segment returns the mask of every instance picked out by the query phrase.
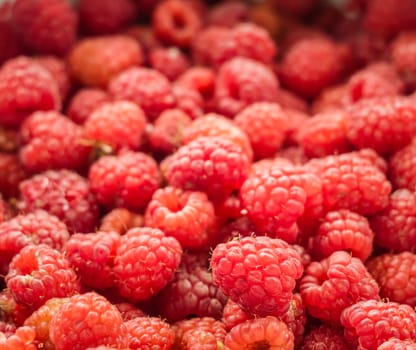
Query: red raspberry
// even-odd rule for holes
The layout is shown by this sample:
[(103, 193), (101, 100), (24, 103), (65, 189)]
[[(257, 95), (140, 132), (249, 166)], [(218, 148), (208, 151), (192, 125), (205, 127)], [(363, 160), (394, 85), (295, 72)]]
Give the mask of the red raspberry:
[(303, 112), (297, 110), (289, 109), (284, 109), (287, 116), (287, 125), (286, 136), (284, 144), (286, 148), (298, 146), (299, 142), (298, 137), (298, 133), (304, 123), (306, 123), (309, 118), (309, 115)]
[(237, 325), (227, 334), (224, 340), (224, 345), (227, 349), (232, 350), (255, 348), (262, 348), (289, 350), (294, 348), (294, 335), (282, 321), (272, 316), (268, 316), (263, 318), (256, 318)]
[(38, 210), (34, 212), (24, 215), (19, 215), (11, 219), (0, 224), (0, 273), (4, 274), (7, 273), (8, 265), (13, 257), (25, 246), (30, 245), (45, 244), (55, 249), (60, 250), (69, 238), (69, 234), (66, 225), (56, 217), (42, 210)]
[(24, 120), (20, 130), (21, 139), (23, 143), (22, 147), (19, 152), (20, 159), (23, 165), (28, 172), (32, 173), (45, 171), (49, 169), (65, 169), (81, 170), (86, 167), (89, 159), (90, 149), (82, 144), (82, 128), (60, 113), (53, 111), (45, 112), (41, 111), (34, 113)]
[(279, 76), (284, 84), (292, 90), (306, 97), (313, 97), (319, 94), (325, 88), (333, 84), (339, 80), (343, 72), (343, 66), (341, 57), (341, 52), (339, 46), (330, 40), (325, 38), (312, 38), (301, 40), (292, 45), (286, 52), (282, 64)]
[(223, 309), (222, 321), (226, 328), (228, 332), (234, 327), (239, 324), (243, 323), (253, 318), (250, 314), (246, 313), (240, 306), (231, 299), (228, 299)]
[(277, 79), (269, 68), (261, 63), (247, 58), (237, 57), (228, 61), (220, 67), (217, 77), (214, 96), (215, 102), (215, 106), (218, 112), (227, 116), (233, 117), (247, 106), (256, 102), (276, 102), (279, 91), (279, 83)]
[(376, 282), (368, 272), (362, 261), (357, 258), (352, 257), (349, 253), (342, 251), (336, 251), (327, 258), (319, 262), (312, 262), (306, 269), (305, 274), (300, 283), (300, 290), (302, 298), (310, 315), (319, 319), (324, 322), (328, 322), (336, 324), (340, 323), (340, 317), (343, 310), (361, 300), (379, 300), (379, 288)]
[(240, 240), (236, 240), (217, 245), (212, 254), (211, 265), (214, 281), (220, 287), (222, 291), (246, 311), (254, 315), (262, 316), (271, 315), (281, 316), (288, 311), (293, 290), (297, 279), (301, 277), (303, 269), (299, 254), (284, 241), (263, 236), (257, 237), (245, 237)]
[(120, 235), (114, 232), (95, 232), (97, 233), (79, 234), (73, 234), (65, 244), (63, 251), (65, 255), (76, 272), (82, 284), (87, 287), (99, 289), (105, 289), (114, 286), (114, 275), (112, 271), (116, 251), (119, 245)]
[(233, 142), (225, 138), (215, 137), (201, 137), (180, 148), (172, 157), (167, 170), (167, 177), (168, 183), (172, 186), (181, 188), (185, 190), (197, 191), (201, 191), (206, 193), (210, 199), (216, 202), (220, 202), (224, 199), (234, 190), (238, 190), (244, 182), (249, 170), (249, 159), (239, 146)]
[(172, 91), (174, 98), (176, 101), (176, 108), (183, 110), (183, 111), (193, 119), (198, 118), (203, 115), (204, 111), (204, 101), (202, 96), (199, 92), (194, 89), (189, 88), (176, 84), (172, 84)]
[(116, 285), (121, 295), (134, 301), (147, 300), (161, 290), (173, 277), (175, 271), (179, 265), (182, 254), (182, 250), (178, 241), (172, 237), (166, 237), (163, 232), (158, 229), (150, 228), (137, 228), (129, 230), (121, 239), (114, 261), (114, 270)]
[(406, 188), (413, 192), (416, 188), (416, 142), (412, 142), (412, 143), (398, 151), (390, 158), (389, 165), (389, 177), (391, 181), (395, 188)]
[(0, 345), (3, 350), (36, 350), (37, 348), (34, 342), (35, 334), (35, 330), (31, 327), (23, 326), (25, 327), (20, 327), (16, 330), (14, 334), (9, 337), (3, 334), (5, 333), (0, 332)]
[(416, 348), (416, 342), (414, 342), (410, 340), (402, 340), (394, 338), (392, 338), (382, 343), (377, 349), (378, 350), (415, 350)]
[(416, 284), (416, 272), (414, 268), (416, 260), (416, 255), (407, 251), (399, 254), (386, 254), (378, 256), (370, 260), (367, 264), (367, 268), (370, 273), (376, 280), (380, 287), (380, 296), (388, 300), (404, 304), (408, 304), (414, 308), (416, 305), (416, 298), (413, 292)]
[(175, 84), (193, 89), (199, 92), (204, 98), (208, 99), (212, 97), (214, 91), (215, 81), (215, 74), (213, 70), (206, 67), (192, 66), (185, 72), (176, 79)]
[(395, 67), (399, 72), (404, 81), (412, 88), (414, 88), (416, 83), (416, 31), (401, 32), (393, 41), (391, 45), (391, 58), (393, 63)]
[(128, 347), (128, 340), (127, 331), (120, 313), (115, 306), (111, 304), (108, 300), (94, 292), (82, 294), (73, 296), (57, 310), (50, 323), (50, 338), (54, 344), (56, 350), (65, 350), (70, 349), (77, 350), (81, 350), (102, 345), (112, 346), (120, 349)]
[(408, 250), (412, 250), (416, 243), (416, 194), (408, 189), (398, 189), (391, 194), (388, 205), (385, 209), (379, 212), (372, 217), (370, 221), (371, 226), (375, 234), (375, 241), (379, 246), (400, 252)]
[(324, 324), (318, 327), (311, 329), (306, 335), (303, 342), (301, 350), (348, 350), (349, 348), (343, 335), (342, 329), (339, 329), (329, 325)]
[(100, 226), (98, 231), (109, 232), (116, 232), (121, 235), (127, 232), (130, 228), (139, 227), (143, 226), (143, 217), (128, 210), (123, 208), (115, 208), (102, 217)]
[(81, 26), (87, 33), (96, 34), (109, 34), (118, 32), (129, 25), (133, 23), (136, 17), (136, 6), (134, 0), (120, 0), (115, 2), (111, 0), (79, 0), (78, 9), (80, 18)]
[(340, 250), (345, 250), (364, 262), (372, 253), (374, 234), (370, 227), (367, 218), (351, 211), (342, 208), (341, 210), (328, 212), (321, 222), (316, 234), (310, 241), (310, 249), (314, 256), (320, 259), (328, 257), (333, 253)]
[(151, 121), (157, 118), (160, 113), (166, 109), (172, 108), (175, 102), (171, 85), (167, 78), (155, 70), (144, 68), (139, 68), (135, 67), (126, 70), (115, 77), (111, 82), (109, 86), (109, 91), (111, 95), (117, 99), (125, 99), (137, 103), (144, 111), (147, 118)]
[(295, 347), (297, 348), (301, 345), (305, 331), (305, 327), (307, 320), (306, 308), (303, 301), (301, 296), (298, 292), (292, 295), (292, 299), (290, 302), (289, 310), (280, 319), (286, 324), (288, 328), (294, 335), (294, 339)]
[(93, 232), (98, 220), (98, 208), (96, 200), (90, 189), (88, 182), (85, 178), (73, 172), (64, 169), (55, 171), (51, 170), (36, 175), (20, 183), (21, 201), (19, 204), (22, 209), (29, 212), (39, 209), (43, 209), (56, 216), (66, 224), (70, 232)]
[(259, 160), (251, 164), (251, 174), (255, 174), (258, 173), (260, 174), (265, 171), (266, 172), (270, 171), (273, 167), (277, 167), (281, 168), (285, 167), (289, 167), (289, 168), (294, 166), (293, 162), (286, 158), (280, 157), (277, 157), (273, 158), (267, 158)]
[(190, 4), (185, 1), (177, 0), (167, 0), (158, 4), (153, 13), (152, 20), (152, 24), (156, 37), (165, 43), (181, 47), (189, 47), (195, 35), (201, 26), (201, 21), (198, 13), (194, 10)]
[(344, 327), (344, 334), (346, 339), (354, 348), (358, 345), (361, 349), (375, 350), (384, 342), (393, 337), (402, 340), (416, 340), (416, 313), (409, 305), (394, 303), (396, 302), (385, 302), (373, 300), (361, 301), (344, 310), (341, 317), (341, 322)]
[(68, 117), (78, 124), (84, 124), (84, 123), (92, 113), (96, 109), (106, 103), (110, 102), (110, 98), (106, 92), (102, 90), (93, 88), (82, 88), (77, 91), (70, 101), (67, 109), (67, 113)]
[(13, 197), (17, 197), (19, 192), (19, 185), (27, 176), (26, 172), (23, 167), (18, 156), (12, 154), (0, 153), (0, 191), (2, 195), (6, 198)]
[(142, 142), (146, 124), (146, 118), (141, 108), (132, 102), (124, 101), (116, 101), (116, 102), (104, 104), (93, 111), (84, 124), (84, 135), (88, 141), (94, 142), (99, 144), (102, 143), (109, 146), (113, 151), (117, 151), (123, 148), (128, 148), (134, 150), (138, 149)]
[(249, 18), (249, 9), (246, 3), (243, 3), (239, 1), (233, 0), (232, 1), (220, 2), (213, 6), (209, 11), (207, 20), (208, 24), (213, 25), (232, 28), (242, 22), (246, 22)]
[(168, 323), (164, 322), (162, 319), (155, 317), (138, 317), (124, 323), (127, 329), (129, 340), (129, 349), (133, 350), (138, 349), (154, 349), (167, 350), (171, 349), (175, 339), (175, 334)]
[(33, 0), (29, 1), (23, 0), (16, 0), (13, 5), (12, 20), (15, 27), (18, 31), (18, 33), (24, 44), (31, 50), (45, 54), (49, 54), (64, 55), (75, 42), (77, 34), (78, 18), (77, 14), (69, 2), (62, 0)]
[(143, 55), (142, 50), (137, 41), (127, 36), (121, 35), (115, 35), (111, 36), (91, 37), (82, 40), (77, 43), (70, 52), (68, 60), (71, 71), (74, 77), (83, 84), (88, 86), (105, 88), (113, 77), (117, 76), (121, 72), (133, 66), (140, 65), (143, 61)]
[(146, 207), (154, 192), (159, 188), (161, 180), (157, 164), (151, 157), (143, 153), (129, 151), (118, 155), (102, 157), (91, 166), (89, 172), (89, 179), (92, 192), (96, 194), (99, 203), (109, 208), (118, 207), (134, 210), (140, 210)]
[(18, 127), (27, 116), (36, 111), (41, 110), (59, 110), (61, 106), (58, 84), (49, 72), (39, 64), (27, 57), (21, 56), (6, 62), (0, 69), (0, 121), (2, 125), (9, 127)]
[(368, 161), (373, 165), (377, 167), (380, 171), (386, 174), (388, 169), (388, 166), (386, 160), (376, 152), (372, 149), (368, 148), (364, 149), (362, 149), (358, 151), (352, 152), (350, 152), (350, 154), (359, 156), (361, 158)]
[(387, 206), (388, 202), (388, 197), (391, 191), (391, 185), (382, 172), (372, 162), (356, 153), (352, 152), (312, 160), (308, 162), (306, 166), (317, 173), (322, 178), (323, 190), (323, 200), (326, 211), (342, 209), (348, 209), (363, 215), (373, 214), (381, 210)]
[(184, 254), (180, 265), (173, 279), (158, 295), (157, 300), (158, 310), (162, 316), (167, 318), (168, 321), (173, 322), (188, 318), (189, 316), (221, 318), (223, 308), (227, 300), (225, 296), (222, 292), (213, 282), (211, 271), (209, 269), (208, 257), (204, 254), (195, 255), (193, 254)]
[(44, 244), (37, 245), (29, 245), (23, 248), (14, 257), (9, 266), (9, 271), (5, 278), (8, 288), (17, 302), (28, 306), (34, 309), (40, 308), (47, 300), (56, 297), (65, 297), (70, 296), (80, 291), (80, 285), (76, 274), (63, 254), (52, 248)]
[(170, 80), (174, 80), (177, 78), (189, 68), (189, 62), (186, 55), (180, 51), (177, 47), (170, 47), (168, 48), (156, 48), (150, 51), (148, 59), (151, 67), (157, 70), (166, 76)]
[(235, 124), (243, 130), (248, 136), (255, 158), (260, 159), (274, 156), (282, 145), (285, 138), (288, 125), (288, 119), (286, 114), (282, 108), (277, 104), (264, 102), (258, 102), (250, 105), (237, 114), (235, 118)]

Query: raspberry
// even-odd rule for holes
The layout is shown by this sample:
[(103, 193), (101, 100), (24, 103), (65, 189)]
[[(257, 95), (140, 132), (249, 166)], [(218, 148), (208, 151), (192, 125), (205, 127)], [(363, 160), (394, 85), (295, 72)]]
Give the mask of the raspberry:
[(55, 350), (68, 350), (66, 349), (81, 350), (102, 345), (112, 346), (118, 348), (128, 348), (128, 342), (127, 331), (122, 319), (120, 312), (107, 299), (93, 292), (73, 296), (57, 310), (50, 323), (50, 338), (55, 346)]
[(228, 61), (221, 66), (218, 73), (216, 83), (214, 96), (215, 102), (215, 106), (218, 112), (226, 116), (233, 117), (247, 106), (256, 102), (276, 102), (279, 94), (279, 83), (277, 79), (269, 68), (261, 63), (248, 58), (237, 57)]
[(240, 188), (248, 173), (249, 169), (249, 162), (248, 158), (241, 148), (231, 141), (225, 138), (215, 137), (201, 137), (180, 148), (173, 155), (167, 170), (167, 177), (168, 183), (172, 186), (181, 188), (185, 190), (205, 192), (212, 201), (219, 202), (226, 198), (232, 191)]
[(214, 91), (215, 81), (215, 77), (214, 72), (212, 69), (204, 67), (192, 66), (185, 72), (176, 79), (175, 83), (178, 85), (190, 88), (195, 90), (199, 92), (203, 97), (207, 99), (212, 97)]
[(189, 68), (189, 62), (186, 55), (181, 52), (177, 47), (170, 47), (168, 48), (156, 48), (152, 50), (149, 54), (149, 58), (150, 66), (165, 75), (168, 79), (173, 81), (183, 73)]
[(314, 256), (318, 257), (319, 259), (328, 257), (333, 253), (340, 250), (351, 252), (352, 256), (356, 257), (363, 261), (369, 257), (372, 251), (374, 234), (370, 227), (367, 218), (351, 211), (342, 208), (341, 210), (328, 212), (321, 222), (316, 234), (310, 241), (310, 249)]
[(340, 317), (343, 310), (359, 301), (372, 299), (379, 300), (379, 288), (376, 282), (368, 272), (362, 261), (343, 251), (336, 251), (327, 258), (319, 262), (312, 262), (306, 269), (305, 274), (300, 283), (300, 289), (301, 295), (309, 313), (313, 316), (325, 322), (330, 322), (336, 324), (340, 323)]
[(40, 210), (24, 215), (19, 215), (11, 219), (0, 224), (0, 250), (1, 254), (0, 263), (0, 273), (4, 274), (7, 273), (8, 265), (13, 257), (24, 247), (28, 245), (45, 244), (55, 249), (60, 250), (69, 238), (69, 234), (66, 225), (56, 217)]
[(150, 228), (135, 228), (128, 231), (121, 239), (114, 261), (114, 272), (116, 285), (121, 295), (134, 301), (147, 300), (163, 288), (173, 278), (175, 270), (179, 265), (182, 254), (182, 250), (178, 241), (172, 237), (166, 237), (163, 232), (158, 229)]
[(390, 159), (389, 164), (389, 177), (391, 181), (395, 188), (406, 188), (413, 192), (416, 188), (416, 142), (412, 142), (412, 143), (404, 147), (393, 155)]
[(414, 342), (410, 340), (402, 340), (394, 338), (392, 338), (382, 343), (377, 349), (378, 350), (412, 350), (416, 349), (416, 342)]
[(406, 189), (400, 189), (393, 192), (390, 196), (388, 206), (383, 210), (373, 216), (370, 221), (371, 227), (375, 234), (375, 242), (380, 246), (399, 252), (408, 250), (412, 250), (416, 242), (416, 194)]
[(79, 234), (73, 234), (63, 248), (63, 252), (76, 272), (82, 284), (85, 286), (98, 289), (105, 289), (114, 286), (114, 276), (112, 270), (114, 262), (114, 257), (120, 241), (120, 234), (113, 232), (95, 232), (97, 233)]
[(36, 350), (37, 348), (33, 341), (35, 337), (35, 330), (31, 327), (23, 326), (25, 327), (20, 327), (16, 330), (14, 334), (7, 338), (1, 331), (0, 334), (0, 345), (2, 349), (7, 350)]
[(96, 109), (106, 103), (110, 102), (110, 98), (106, 92), (102, 90), (93, 88), (84, 88), (77, 91), (70, 101), (67, 109), (67, 113), (68, 117), (78, 124), (84, 124), (84, 123), (92, 113)]
[(0, 309), (1, 319), (13, 325), (17, 326), (22, 326), (25, 320), (32, 314), (33, 310), (26, 306), (22, 304), (18, 304), (12, 294), (10, 290), (5, 287), (0, 293)]
[(73, 172), (64, 169), (55, 171), (51, 170), (36, 175), (20, 183), (21, 201), (19, 204), (22, 209), (29, 212), (39, 209), (43, 209), (56, 216), (66, 224), (70, 232), (90, 232), (94, 230), (98, 220), (98, 208), (96, 200), (91, 191), (87, 180), (81, 176)]
[(156, 37), (163, 42), (167, 44), (172, 44), (181, 47), (188, 47), (191, 43), (195, 35), (202, 25), (198, 14), (189, 3), (179, 0), (166, 0), (157, 5), (153, 13), (152, 20), (152, 24)]
[(36, 111), (41, 110), (59, 110), (61, 106), (58, 84), (47, 70), (31, 59), (23, 56), (19, 56), (6, 62), (0, 69), (0, 122), (3, 126), (12, 127), (18, 127), (27, 116)]
[(343, 335), (342, 330), (329, 325), (324, 324), (318, 327), (311, 329), (307, 334), (304, 339), (301, 350), (348, 350), (349, 348)]
[(204, 111), (204, 101), (202, 95), (197, 91), (193, 89), (182, 86), (181, 85), (173, 84), (172, 87), (172, 91), (174, 98), (176, 101), (176, 108), (180, 109), (193, 119), (198, 118), (203, 115)]
[(89, 172), (89, 179), (91, 187), (91, 191), (96, 194), (98, 202), (103, 205), (110, 208), (117, 207), (122, 207), (133, 210), (140, 210), (146, 207), (153, 194), (160, 186), (161, 179), (156, 162), (149, 156), (143, 153), (129, 151), (118, 155), (102, 157), (91, 166)]
[(293, 167), (294, 164), (289, 159), (281, 157), (277, 157), (273, 158), (267, 158), (259, 160), (251, 164), (251, 174), (255, 174), (257, 173), (261, 174), (263, 171), (267, 172), (274, 167), (280, 167), (278, 168), (289, 167)]
[(98, 231), (109, 232), (116, 232), (121, 235), (127, 232), (130, 228), (139, 227), (143, 226), (143, 217), (128, 210), (123, 208), (115, 208), (102, 217), (100, 226)]
[(416, 58), (416, 31), (410, 31), (406, 32), (403, 32), (397, 35), (397, 36), (393, 41), (391, 45), (390, 52), (392, 61), (395, 67), (398, 71), (403, 79), (411, 88), (415, 86), (416, 80), (416, 66), (415, 62)]
[(52, 248), (44, 244), (37, 245), (29, 245), (23, 248), (14, 257), (9, 266), (9, 271), (5, 278), (7, 285), (17, 302), (35, 309), (40, 307), (48, 300), (55, 297), (65, 297), (70, 296), (80, 291), (80, 286), (76, 274), (63, 254)]
[(40, 111), (34, 113), (24, 120), (20, 130), (21, 139), (23, 144), (19, 152), (20, 159), (23, 165), (28, 172), (32, 173), (45, 171), (49, 169), (65, 169), (81, 170), (85, 168), (89, 160), (90, 148), (82, 145), (82, 131), (81, 127), (77, 125), (63, 115), (54, 111), (44, 112)]
[(115, 305), (120, 312), (124, 321), (128, 321), (133, 319), (137, 317), (141, 317), (145, 316), (145, 313), (133, 304), (126, 302), (121, 302), (123, 303), (119, 303), (115, 304)]
[(228, 332), (234, 327), (239, 324), (246, 322), (248, 320), (252, 319), (252, 316), (244, 311), (240, 306), (231, 299), (228, 299), (223, 309), (222, 321), (226, 328)]
[(34, 0), (30, 1), (22, 0), (15, 0), (12, 12), (12, 21), (23, 43), (31, 50), (44, 54), (49, 54), (64, 55), (75, 42), (77, 34), (78, 18), (77, 14), (69, 2), (62, 0)]
[(374, 350), (384, 342), (393, 337), (402, 340), (416, 340), (416, 313), (409, 305), (394, 303), (396, 302), (384, 302), (372, 300), (361, 301), (344, 310), (341, 317), (341, 322), (344, 327), (344, 336), (351, 345), (358, 346), (363, 349)]
[(136, 6), (133, 0), (121, 0), (115, 2), (111, 0), (80, 0), (78, 6), (81, 27), (88, 33), (95, 34), (107, 34), (116, 33), (134, 22), (136, 15)]
[(123, 148), (128, 148), (133, 150), (138, 149), (141, 144), (146, 124), (146, 118), (142, 109), (132, 102), (124, 101), (116, 101), (118, 102), (108, 103), (96, 108), (84, 123), (84, 135), (88, 141), (105, 144), (109, 146), (112, 150), (117, 151)]
[(217, 245), (212, 254), (211, 265), (214, 281), (222, 291), (246, 311), (254, 315), (262, 316), (271, 315), (281, 316), (286, 313), (289, 308), (293, 290), (297, 279), (301, 277), (303, 270), (303, 266), (297, 252), (282, 240), (263, 236), (259, 237), (245, 237), (241, 239)]
[(295, 347), (299, 347), (302, 342), (305, 330), (306, 321), (307, 321), (306, 309), (301, 296), (298, 292), (297, 294), (293, 294), (289, 309), (286, 314), (281, 317), (281, 320), (286, 324), (288, 328), (294, 335), (294, 339)]
[(77, 43), (70, 52), (68, 60), (70, 69), (74, 77), (83, 84), (88, 86), (105, 88), (113, 77), (117, 76), (121, 72), (133, 66), (140, 65), (143, 61), (143, 55), (142, 50), (138, 43), (132, 38), (122, 35), (115, 35), (111, 36), (106, 36), (85, 38)]
[(124, 71), (115, 77), (111, 82), (109, 86), (109, 91), (111, 95), (117, 99), (125, 99), (137, 103), (143, 110), (147, 118), (151, 121), (155, 120), (162, 111), (173, 107), (175, 102), (171, 85), (167, 78), (155, 70), (144, 68), (133, 67)]
[(335, 83), (340, 79), (343, 72), (343, 68), (340, 49), (335, 43), (328, 39), (324, 38), (306, 38), (295, 43), (287, 50), (282, 62), (279, 76), (284, 84), (293, 91), (305, 97), (315, 97), (325, 88)]
[(285, 148), (294, 147), (299, 145), (300, 141), (298, 138), (298, 133), (304, 123), (306, 123), (309, 118), (309, 115), (303, 112), (297, 110), (289, 109), (284, 109), (287, 116), (287, 123), (286, 136), (284, 144)]
[(281, 88), (277, 99), (277, 103), (282, 107), (287, 110), (293, 110), (301, 112), (307, 113), (309, 107), (306, 101), (294, 93), (289, 90), (288, 90)]
[(231, 0), (233, 1), (228, 1), (219, 3), (213, 6), (209, 11), (207, 20), (208, 24), (212, 25), (232, 28), (242, 22), (246, 22), (249, 18), (249, 10), (248, 5), (239, 1)]
[(348, 209), (362, 215), (373, 214), (385, 208), (388, 203), (388, 197), (391, 191), (391, 185), (384, 175), (372, 162), (356, 153), (352, 152), (312, 160), (308, 162), (306, 166), (317, 173), (322, 178), (323, 190), (323, 200), (326, 211), (342, 209)]
[(347, 88), (347, 84), (340, 84), (328, 87), (322, 90), (320, 94), (315, 98), (312, 104), (312, 113), (317, 114), (343, 109), (345, 106), (345, 97)]
[(19, 190), (19, 185), (27, 176), (26, 172), (23, 167), (19, 159), (16, 155), (12, 154), (0, 153), (0, 191), (3, 196), (7, 198), (14, 197), (18, 196)]
[(274, 156), (281, 146), (285, 138), (288, 125), (288, 118), (284, 111), (278, 104), (263, 102), (251, 104), (235, 116), (235, 124), (243, 130), (248, 136), (255, 158), (260, 159)]

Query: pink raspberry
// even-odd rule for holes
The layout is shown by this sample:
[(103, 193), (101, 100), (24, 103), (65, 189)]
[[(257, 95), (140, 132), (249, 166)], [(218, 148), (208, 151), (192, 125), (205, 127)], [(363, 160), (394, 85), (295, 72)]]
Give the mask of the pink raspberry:
[(411, 340), (401, 340), (396, 338), (392, 338), (382, 343), (377, 349), (378, 350), (415, 350), (416, 348), (416, 342), (415, 342)]
[(173, 81), (186, 71), (189, 67), (189, 62), (187, 56), (183, 53), (176, 47), (171, 47), (167, 48), (156, 48), (150, 51), (149, 58), (150, 66), (165, 75), (169, 80)]
[(214, 90), (215, 82), (215, 78), (214, 71), (211, 69), (206, 67), (192, 66), (185, 72), (176, 79), (175, 83), (178, 85), (193, 89), (197, 91), (206, 99), (208, 99), (212, 97)]
[(342, 329), (341, 329), (325, 324), (311, 329), (306, 335), (303, 342), (301, 350), (348, 350), (349, 348), (343, 335)]
[(14, 333), (8, 337), (2, 332), (0, 332), (0, 346), (5, 350), (13, 350), (17, 349), (30, 350), (36, 350), (37, 348), (34, 342), (35, 336), (36, 335), (35, 330), (31, 327), (26, 326), (22, 327), (18, 327)]

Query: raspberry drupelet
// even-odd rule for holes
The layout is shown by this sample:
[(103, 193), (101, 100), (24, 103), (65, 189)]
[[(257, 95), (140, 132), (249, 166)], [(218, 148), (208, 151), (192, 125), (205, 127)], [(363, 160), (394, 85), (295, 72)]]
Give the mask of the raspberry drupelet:
[(0, 332), (0, 345), (3, 350), (36, 350), (37, 348), (34, 341), (35, 337), (35, 330), (31, 327), (27, 326), (23, 326), (16, 329), (15, 333), (8, 337), (2, 332)]
[(301, 349), (304, 350), (348, 350), (349, 347), (343, 334), (341, 327), (331, 326), (332, 325), (323, 324), (323, 325), (313, 328), (307, 333), (304, 339)]
[(378, 350), (415, 350), (416, 348), (416, 342), (415, 342), (411, 340), (402, 340), (394, 338), (392, 338), (382, 343), (377, 349)]

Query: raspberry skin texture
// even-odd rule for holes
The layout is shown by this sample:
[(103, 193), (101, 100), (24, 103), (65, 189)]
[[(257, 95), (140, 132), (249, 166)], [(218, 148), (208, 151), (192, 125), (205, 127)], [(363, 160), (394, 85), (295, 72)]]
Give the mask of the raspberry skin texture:
[(4, 198), (16, 198), (19, 194), (19, 184), (28, 177), (28, 175), (23, 167), (20, 160), (18, 156), (14, 154), (0, 153), (0, 192)]
[(349, 348), (343, 335), (342, 328), (337, 328), (330, 325), (324, 324), (310, 330), (305, 337), (301, 349), (304, 350), (348, 350)]
[(108, 232), (116, 232), (121, 235), (127, 232), (130, 228), (139, 227), (143, 226), (143, 216), (135, 213), (123, 208), (115, 208), (102, 217), (99, 229), (99, 231)]
[(19, 153), (20, 160), (25, 168), (29, 173), (37, 173), (52, 169), (63, 169), (82, 170), (86, 168), (88, 163), (91, 149), (82, 144), (83, 134), (82, 128), (60, 113), (53, 111), (44, 112), (40, 111), (34, 113), (25, 119), (20, 129), (20, 135), (22, 143)]
[(21, 197), (18, 205), (24, 212), (31, 212), (37, 209), (42, 209), (56, 216), (66, 224), (70, 233), (77, 232), (93, 232), (98, 222), (98, 205), (95, 196), (92, 194), (88, 180), (74, 172), (65, 170), (50, 170), (33, 176), (20, 183), (20, 189)]
[(351, 346), (357, 346), (357, 349), (368, 350), (375, 350), (384, 342), (392, 338), (415, 341), (416, 335), (416, 330), (415, 326), (416, 320), (416, 313), (409, 305), (392, 302), (385, 302), (373, 300), (361, 301), (345, 309), (341, 316), (341, 322), (344, 328), (344, 335)]
[(50, 337), (54, 345), (56, 350), (64, 350), (68, 349), (81, 350), (102, 345), (123, 349), (128, 347), (128, 340), (127, 331), (120, 313), (115, 306), (102, 296), (94, 292), (90, 292), (73, 296), (57, 310), (50, 323)]
[(378, 350), (415, 350), (416, 348), (416, 342), (414, 342), (410, 340), (402, 340), (394, 338), (391, 338), (380, 345), (377, 349)]
[(404, 147), (392, 156), (389, 161), (389, 178), (393, 185), (396, 189), (405, 188), (413, 192), (416, 188), (416, 142), (412, 142), (407, 146)]
[(15, 333), (8, 338), (3, 332), (0, 332), (0, 345), (2, 349), (7, 350), (36, 350), (37, 348), (33, 341), (35, 337), (35, 332), (32, 327), (24, 326), (25, 327), (20, 327), (16, 329)]
[(278, 104), (263, 102), (258, 102), (250, 105), (237, 114), (234, 119), (236, 125), (244, 131), (248, 137), (256, 159), (260, 159), (274, 156), (282, 145), (285, 139), (288, 126), (288, 118), (284, 111)]
[(69, 2), (62, 0), (36, 0), (32, 1), (18, 0), (14, 2), (12, 13), (12, 21), (18, 32), (20, 38), (27, 48), (38, 53), (45, 54), (54, 54), (60, 56), (66, 54), (67, 52), (75, 42), (77, 35), (78, 19), (78, 15)]
[(214, 94), (214, 104), (217, 112), (226, 116), (232, 118), (250, 104), (257, 102), (277, 102), (279, 91), (279, 82), (270, 69), (265, 65), (252, 59), (240, 57), (236, 57), (223, 64), (220, 68), (217, 76)]
[(109, 36), (89, 37), (77, 42), (69, 54), (68, 61), (71, 72), (75, 79), (85, 86), (100, 88), (106, 88), (110, 81), (121, 72), (133, 66), (140, 65), (143, 61), (143, 54), (142, 49), (137, 41), (125, 35), (107, 35)]
[(240, 240), (231, 241), (217, 245), (212, 254), (210, 263), (214, 280), (221, 290), (247, 312), (261, 317), (269, 315), (281, 316), (288, 311), (296, 281), (303, 274), (303, 266), (299, 254), (284, 241), (263, 236), (257, 237), (244, 237)]
[(143, 110), (149, 121), (154, 121), (164, 110), (175, 107), (175, 99), (172, 92), (172, 86), (168, 79), (163, 75), (154, 69), (133, 67), (125, 70), (116, 76), (111, 81), (108, 89), (111, 96), (116, 99), (122, 99), (131, 101), (139, 105)]
[(116, 285), (121, 295), (130, 300), (134, 301), (147, 300), (163, 288), (173, 277), (175, 271), (179, 265), (182, 254), (182, 249), (178, 241), (172, 237), (166, 237), (163, 232), (158, 229), (145, 227), (130, 229), (122, 238), (115, 257), (113, 270), (115, 275)]
[(61, 107), (61, 103), (58, 85), (50, 73), (44, 68), (29, 58), (24, 56), (19, 56), (8, 61), (0, 68), (0, 122), (3, 126), (15, 128), (19, 127), (23, 120), (33, 112), (41, 110), (59, 110)]
[(144, 153), (127, 151), (118, 155), (101, 157), (100, 159), (91, 165), (89, 172), (89, 179), (91, 190), (96, 196), (99, 203), (106, 207), (111, 208), (120, 207), (135, 211), (139, 211), (145, 208), (150, 200), (153, 194), (160, 187), (161, 179), (157, 164), (154, 159)]
[(367, 269), (380, 286), (380, 296), (383, 298), (387, 298), (387, 300), (403, 304), (407, 304), (413, 307), (416, 307), (416, 298), (413, 292), (416, 284), (416, 271), (415, 267), (416, 255), (407, 251), (399, 254), (384, 254), (371, 259), (367, 264)]
[(224, 339), (224, 344), (225, 348), (230, 350), (263, 348), (274, 349), (290, 350), (294, 348), (294, 335), (287, 327), (284, 322), (273, 316), (268, 316), (261, 318), (256, 318), (237, 325), (231, 329)]
[(10, 264), (8, 273), (5, 278), (8, 288), (17, 302), (27, 306), (33, 309), (37, 309), (41, 306), (48, 300), (55, 297), (67, 297), (75, 294), (80, 291), (80, 285), (75, 272), (64, 255), (58, 251), (44, 244), (37, 245), (29, 245), (23, 248), (15, 255)]
[(311, 239), (309, 243), (310, 251), (316, 258), (321, 259), (329, 257), (333, 253), (337, 251), (342, 250), (349, 252), (354, 256), (364, 261), (371, 255), (373, 247), (374, 234), (366, 217), (345, 209), (329, 212), (323, 217), (315, 235)]
[(250, 164), (248, 158), (241, 148), (231, 141), (225, 138), (219, 137), (201, 137), (181, 147), (173, 155), (167, 170), (167, 178), (169, 185), (187, 190), (205, 192), (212, 201), (219, 202), (226, 198), (232, 191), (240, 188), (248, 174)]
[(150, 51), (148, 58), (151, 67), (162, 73), (164, 75), (170, 80), (173, 81), (189, 69), (190, 64), (186, 55), (180, 51), (177, 47), (172, 46), (167, 48), (156, 48)]

